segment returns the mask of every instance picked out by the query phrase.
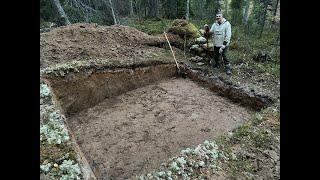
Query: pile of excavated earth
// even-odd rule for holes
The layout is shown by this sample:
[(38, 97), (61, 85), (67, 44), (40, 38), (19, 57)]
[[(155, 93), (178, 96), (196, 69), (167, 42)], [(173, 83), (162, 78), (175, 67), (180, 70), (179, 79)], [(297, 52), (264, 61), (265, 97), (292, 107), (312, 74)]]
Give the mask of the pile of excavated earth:
[[(52, 65), (76, 60), (79, 61), (87, 61), (101, 58), (104, 59), (120, 59), (129, 61), (137, 59), (169, 59), (173, 61), (172, 56), (169, 52), (161, 47), (167, 43), (164, 36), (151, 36), (136, 29), (126, 26), (119, 25), (109, 26), (100, 26), (93, 24), (71, 24), (73, 25), (53, 29), (50, 31), (45, 33), (41, 33), (40, 42), (40, 68), (45, 68)], [(178, 35), (168, 33), (168, 37), (172, 45), (179, 44), (181, 40)], [(175, 49), (178, 56), (180, 55), (179, 50)]]

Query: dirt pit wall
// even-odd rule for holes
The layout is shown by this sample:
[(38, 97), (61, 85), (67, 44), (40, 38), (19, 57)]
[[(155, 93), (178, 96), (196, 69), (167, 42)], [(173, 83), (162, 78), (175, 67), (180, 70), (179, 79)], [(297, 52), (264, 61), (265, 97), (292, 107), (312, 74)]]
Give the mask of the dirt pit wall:
[(210, 76), (210, 75), (201, 71), (195, 70), (187, 66), (183, 66), (183, 70), (186, 74), (187, 77), (201, 85), (201, 86), (208, 87), (210, 90), (215, 92), (221, 96), (225, 97), (229, 99), (235, 103), (238, 103), (253, 110), (257, 110), (258, 111), (272, 104), (274, 101), (272, 98), (264, 94), (259, 93), (251, 90), (245, 87), (238, 86), (232, 83), (226, 79), (213, 75)]
[(113, 97), (123, 93), (154, 82), (174, 76), (176, 72), (176, 68), (174, 64), (159, 64), (157, 65), (141, 67), (106, 69), (102, 70), (94, 69), (89, 69), (84, 71), (74, 72), (61, 76), (43, 76), (43, 78), (49, 85), (53, 93), (54, 101), (65, 116), (69, 116), (87, 108), (92, 107), (106, 98)]

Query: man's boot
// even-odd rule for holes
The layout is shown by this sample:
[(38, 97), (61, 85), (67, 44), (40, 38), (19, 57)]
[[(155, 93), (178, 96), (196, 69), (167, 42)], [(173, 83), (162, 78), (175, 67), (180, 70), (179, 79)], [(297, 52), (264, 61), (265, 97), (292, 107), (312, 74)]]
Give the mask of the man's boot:
[(226, 73), (227, 75), (231, 75), (231, 65), (229, 64), (228, 63), (225, 67)]

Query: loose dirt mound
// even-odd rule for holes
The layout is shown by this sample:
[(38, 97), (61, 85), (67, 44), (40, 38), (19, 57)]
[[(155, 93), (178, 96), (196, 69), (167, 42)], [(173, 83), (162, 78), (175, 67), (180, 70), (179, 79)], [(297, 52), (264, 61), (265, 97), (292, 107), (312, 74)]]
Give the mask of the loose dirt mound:
[[(73, 25), (56, 28), (46, 33), (41, 33), (40, 40), (40, 69), (57, 63), (75, 60), (85, 60), (101, 58), (124, 58), (129, 60), (138, 58), (163, 57), (169, 58), (168, 55), (171, 55), (164, 49), (158, 47), (162, 46), (165, 42), (164, 37), (159, 37), (151, 36), (147, 34), (130, 27), (118, 25), (114, 26), (100, 26), (93, 24), (71, 24)], [(169, 35), (170, 39), (174, 42), (178, 39), (173, 35)]]

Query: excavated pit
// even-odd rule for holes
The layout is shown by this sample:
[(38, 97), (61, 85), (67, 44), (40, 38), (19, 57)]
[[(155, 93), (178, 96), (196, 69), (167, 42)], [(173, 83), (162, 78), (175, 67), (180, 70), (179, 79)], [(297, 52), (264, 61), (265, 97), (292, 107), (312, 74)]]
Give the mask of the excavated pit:
[(173, 78), (168, 80), (163, 80), (154, 84), (139, 88), (120, 95), (113, 98), (108, 98), (94, 107), (83, 111), (69, 118), (68, 123), (88, 160), (94, 170), (97, 177), (102, 177), (106, 175), (111, 179), (132, 179), (137, 175), (148, 172), (157, 167), (171, 157), (178, 155), (183, 148), (189, 147), (193, 147), (207, 139), (212, 139), (235, 128), (250, 117), (250, 112), (243, 107), (236, 105), (224, 98), (219, 96), (207, 89), (203, 88), (189, 79)]
[[(234, 88), (215, 79), (211, 79), (189, 69), (183, 68), (189, 78), (175, 78), (176, 68), (172, 63), (158, 63), (150, 65), (121, 67), (115, 68), (104, 67), (86, 68), (81, 70), (64, 72), (53, 70), (41, 77), (50, 85), (55, 103), (67, 118), (67, 124), (94, 174), (99, 179), (135, 179), (137, 175), (147, 172), (159, 166), (171, 157), (178, 155), (181, 150), (187, 147), (193, 147), (207, 139), (212, 139), (234, 129), (245, 121), (249, 119), (254, 109), (261, 108), (265, 103), (264, 99)], [(248, 108), (239, 104), (253, 107)]]

